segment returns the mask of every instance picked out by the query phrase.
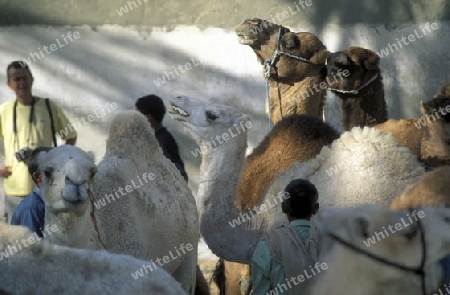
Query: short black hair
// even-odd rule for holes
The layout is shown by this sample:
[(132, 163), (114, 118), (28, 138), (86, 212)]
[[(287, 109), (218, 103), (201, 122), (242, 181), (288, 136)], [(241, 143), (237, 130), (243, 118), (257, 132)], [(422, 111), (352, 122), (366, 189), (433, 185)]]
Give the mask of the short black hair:
[(35, 183), (36, 183), (36, 181), (33, 176), (34, 171), (35, 172), (39, 172), (39, 168), (37, 160), (37, 155), (41, 152), (47, 152), (51, 150), (53, 148), (51, 147), (39, 147), (32, 151), (31, 152), (31, 153), (28, 160), (28, 171), (32, 178)]
[(151, 115), (156, 122), (161, 123), (163, 119), (166, 112), (166, 109), (164, 105), (163, 101), (159, 96), (152, 94), (140, 98), (136, 101), (135, 105), (138, 111), (145, 115)]
[(9, 71), (9, 69), (13, 68), (14, 69), (20, 69), (24, 68), (27, 69), (31, 77), (33, 77), (31, 71), (28, 66), (24, 61), (12, 61), (7, 67), (7, 77), (8, 81), (10, 80)]
[(288, 194), (287, 198), (283, 202), (285, 203), (287, 211), (292, 217), (301, 219), (311, 217), (315, 212), (315, 205), (318, 201), (318, 192), (314, 184), (307, 180), (303, 179), (295, 179), (290, 182), (286, 187), (284, 192)]

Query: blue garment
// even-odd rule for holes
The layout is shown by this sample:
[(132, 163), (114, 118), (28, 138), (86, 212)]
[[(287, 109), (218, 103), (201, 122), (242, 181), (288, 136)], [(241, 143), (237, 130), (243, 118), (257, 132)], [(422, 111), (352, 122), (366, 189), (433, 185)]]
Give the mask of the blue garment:
[(444, 274), (444, 278), (443, 279), (445, 284), (450, 284), (450, 255), (446, 255), (440, 262), (441, 266), (442, 264)]
[[(278, 285), (286, 283), (286, 275), (282, 265), (275, 261), (271, 254), (266, 241), (263, 238), (258, 244), (254, 252), (251, 263), (251, 274), (253, 286), (253, 291), (252, 295), (263, 295), (268, 294), (271, 290), (276, 289)], [(303, 219), (298, 219), (290, 222), (290, 226), (297, 232), (301, 240), (305, 240), (309, 237), (309, 233), (311, 225), (310, 221)], [(276, 294), (290, 293), (287, 291), (283, 290)]]
[(41, 191), (37, 186), (29, 195), (20, 202), (13, 214), (11, 221), (11, 225), (20, 225), (25, 226), (29, 228), (31, 232), (36, 233), (40, 238), (44, 238), (43, 237), (42, 229), (44, 228), (45, 206), (41, 196)]

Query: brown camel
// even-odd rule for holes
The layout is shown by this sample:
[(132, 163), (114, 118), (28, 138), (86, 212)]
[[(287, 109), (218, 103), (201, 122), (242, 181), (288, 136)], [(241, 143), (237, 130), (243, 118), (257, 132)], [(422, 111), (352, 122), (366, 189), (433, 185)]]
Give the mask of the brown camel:
[(418, 118), (395, 120), (389, 120), (381, 124), (374, 126), (386, 133), (392, 133), (396, 138), (400, 145), (407, 147), (417, 156), (419, 160), (432, 167), (439, 166), (448, 162), (450, 158), (450, 134), (449, 130), (450, 126), (450, 85), (447, 84), (435, 95), (433, 99), (425, 103), (421, 102), (421, 110), (422, 116)]
[[(327, 81), (329, 89), (340, 98), (340, 104), (343, 126), (346, 131), (350, 130), (354, 127), (372, 126), (387, 121), (387, 105), (385, 101), (382, 78), (379, 66), (380, 58), (376, 53), (370, 50), (359, 47), (349, 47), (343, 51), (332, 53), (327, 60)], [(346, 70), (350, 73), (339, 79), (336, 79), (337, 72)]]
[[(422, 161), (431, 166), (438, 166), (446, 163), (446, 158), (450, 158), (450, 150), (449, 146), (450, 140), (450, 82), (441, 88), (431, 101), (425, 103), (421, 102), (422, 117), (409, 119), (395, 120), (387, 120), (387, 115), (382, 78), (379, 67), (379, 57), (375, 52), (359, 47), (350, 47), (343, 51), (331, 54), (327, 61), (327, 80), (330, 89), (340, 97), (344, 129), (349, 130), (354, 127), (372, 126), (380, 129), (386, 133), (393, 133), (400, 145), (407, 147)], [(333, 77), (337, 71), (349, 70), (350, 75), (336, 81)]]
[[(326, 87), (324, 81), (325, 75), (325, 61), (330, 53), (323, 44), (315, 35), (305, 32), (293, 33), (288, 28), (257, 18), (246, 20), (236, 27), (235, 31), (241, 44), (248, 45), (252, 48), (260, 62), (264, 65), (265, 61), (271, 61), (271, 66), (269, 72), (270, 99), (269, 106), (271, 120), (275, 124), (285, 117), (291, 114), (306, 114), (321, 119), (323, 118), (323, 109), (325, 101)], [(279, 55), (274, 54), (278, 48)]]
[[(263, 65), (266, 60), (271, 61), (270, 68), (267, 74), (269, 87), (269, 114), (274, 125), (285, 117), (292, 114), (307, 114), (322, 120), (326, 89), (323, 85), (325, 76), (325, 61), (329, 54), (322, 42), (313, 34), (304, 32), (294, 33), (287, 28), (261, 19), (254, 18), (245, 20), (235, 30), (241, 44), (248, 45), (252, 48), (258, 59)], [(219, 282), (222, 279), (226, 280), (225, 290), (221, 290), (221, 294), (245, 294), (249, 290), (239, 285), (246, 285), (245, 281), (248, 281), (249, 266), (247, 265), (224, 261), (225, 277), (218, 277)], [(274, 55), (277, 48), (283, 53), (278, 56)]]

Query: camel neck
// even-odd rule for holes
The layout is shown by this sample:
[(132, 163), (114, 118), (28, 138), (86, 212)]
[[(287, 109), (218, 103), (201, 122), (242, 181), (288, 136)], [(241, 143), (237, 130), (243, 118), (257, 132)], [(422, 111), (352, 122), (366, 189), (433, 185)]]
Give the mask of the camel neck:
[(344, 129), (348, 131), (355, 127), (373, 126), (387, 121), (387, 106), (384, 95), (384, 87), (382, 82), (382, 78), (380, 75), (371, 83), (362, 89), (356, 94), (336, 92), (332, 90), (340, 99)]
[[(46, 239), (49, 243), (74, 248), (81, 248), (86, 249), (91, 245), (90, 236), (90, 221), (89, 210), (86, 210), (84, 214), (80, 216), (77, 216), (72, 213), (45, 214), (45, 224), (50, 226), (55, 225), (57, 226), (57, 230)], [(46, 212), (51, 209), (46, 206)]]
[(213, 253), (227, 260), (250, 264), (253, 251), (262, 235), (258, 230), (250, 231), (246, 224), (240, 224), (240, 216), (242, 215), (233, 204), (234, 200), (236, 187), (239, 180), (240, 171), (245, 162), (245, 155), (247, 136), (243, 133), (212, 150), (206, 147), (206, 143), (200, 145), (202, 152), (202, 162), (200, 172), (202, 176), (199, 186), (197, 195), (202, 204), (200, 209), (201, 221), (201, 232), (206, 242)]
[(326, 88), (324, 84), (320, 87), (322, 81), (319, 76), (309, 76), (297, 82), (286, 82), (275, 80), (269, 80), (270, 90), (270, 112), (273, 122), (276, 123), (286, 116), (294, 114), (306, 114), (323, 120), (323, 112), (325, 100)]

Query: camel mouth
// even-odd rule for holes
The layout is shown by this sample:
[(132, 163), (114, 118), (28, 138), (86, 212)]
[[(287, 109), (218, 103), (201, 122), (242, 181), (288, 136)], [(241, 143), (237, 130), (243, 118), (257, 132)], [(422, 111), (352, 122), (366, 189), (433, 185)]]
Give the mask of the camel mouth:
[(256, 39), (254, 39), (248, 36), (243, 33), (237, 33), (238, 40), (240, 44), (245, 45), (253, 45), (255, 43)]
[(170, 114), (179, 115), (183, 117), (188, 117), (190, 116), (189, 113), (184, 110), (183, 109), (172, 104), (169, 108), (168, 111)]

